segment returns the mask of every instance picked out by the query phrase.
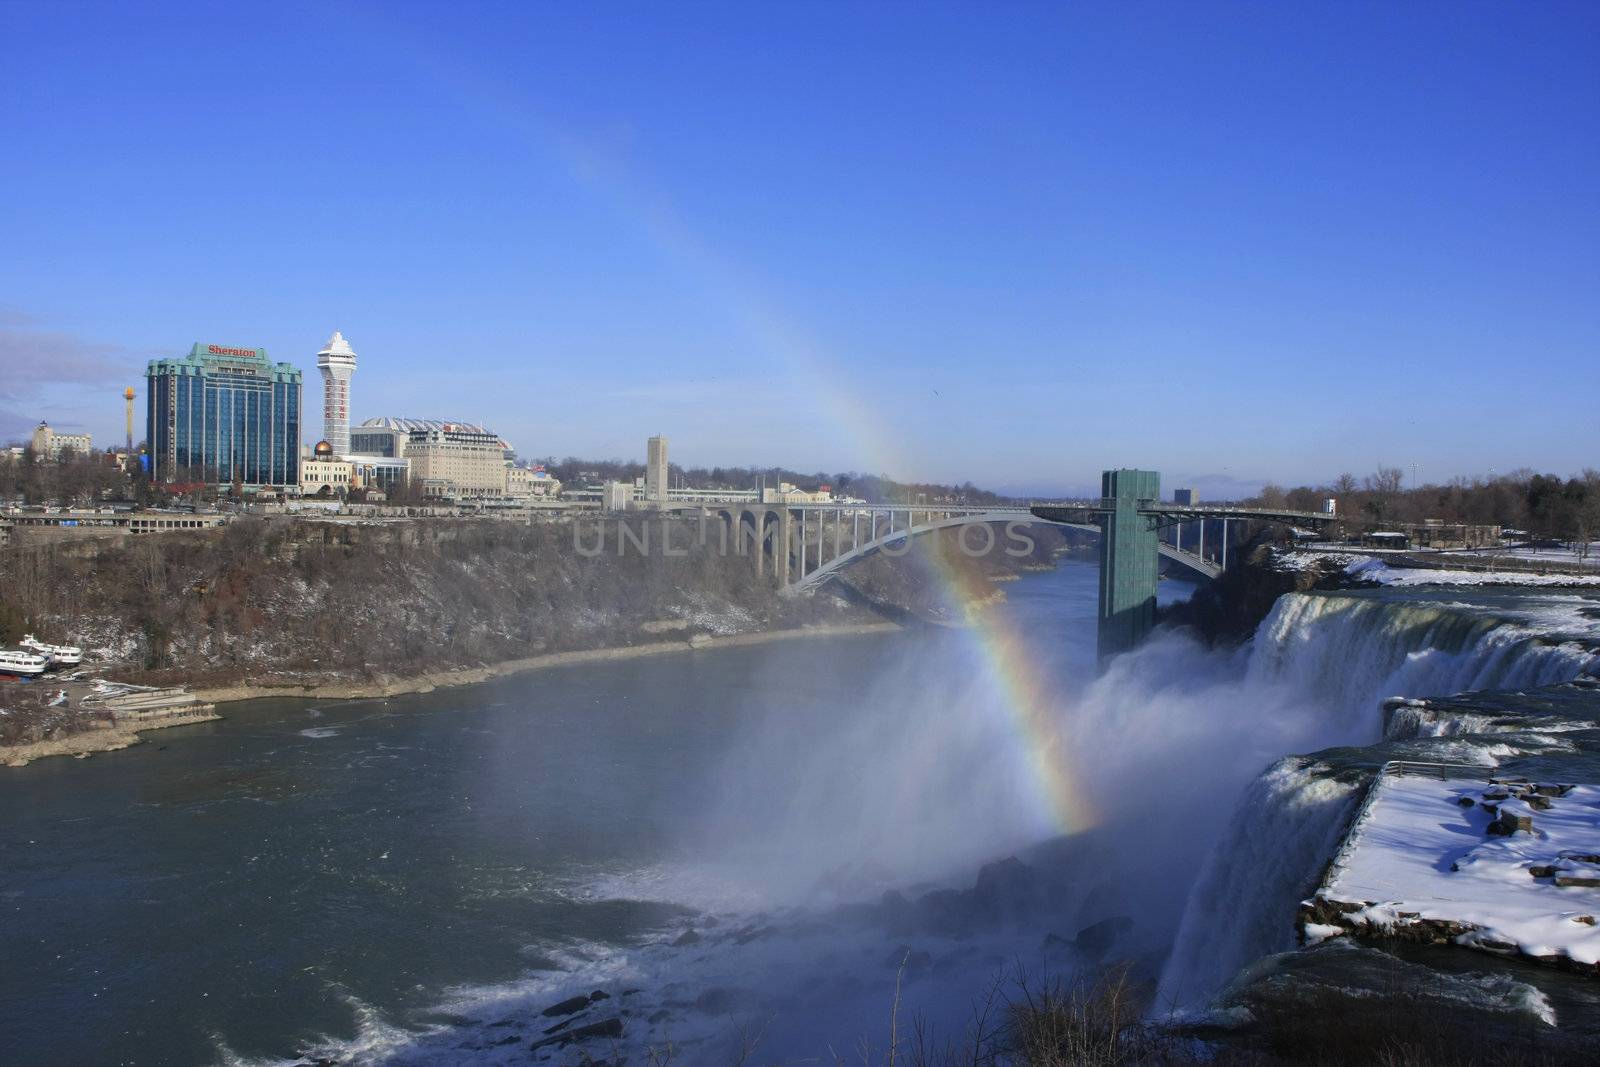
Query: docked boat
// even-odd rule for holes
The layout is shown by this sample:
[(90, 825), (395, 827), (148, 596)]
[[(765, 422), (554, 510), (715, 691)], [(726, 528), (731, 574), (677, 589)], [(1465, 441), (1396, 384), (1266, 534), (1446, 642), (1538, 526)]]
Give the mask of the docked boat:
[(49, 665), (49, 659), (31, 652), (14, 650), (0, 650), (0, 676), (33, 677), (42, 674)]
[(82, 649), (76, 646), (54, 645), (39, 641), (31, 634), (24, 637), (19, 643), (22, 648), (39, 656), (43, 656), (53, 663), (65, 666), (80, 665), (83, 656)]

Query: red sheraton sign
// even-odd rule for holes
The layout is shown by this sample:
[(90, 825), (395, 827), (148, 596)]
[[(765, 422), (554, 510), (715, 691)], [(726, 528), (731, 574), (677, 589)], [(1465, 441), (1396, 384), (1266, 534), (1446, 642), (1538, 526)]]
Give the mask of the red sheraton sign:
[(257, 354), (256, 350), (223, 347), (215, 345), (208, 346), (208, 353), (215, 355), (235, 356), (251, 358), (255, 358)]

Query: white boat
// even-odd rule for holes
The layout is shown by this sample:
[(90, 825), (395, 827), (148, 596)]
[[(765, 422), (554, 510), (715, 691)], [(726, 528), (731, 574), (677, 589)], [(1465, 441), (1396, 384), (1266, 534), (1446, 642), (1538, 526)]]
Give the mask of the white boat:
[(82, 649), (74, 646), (47, 644), (36, 639), (33, 635), (29, 634), (19, 642), (21, 647), (37, 655), (45, 657), (54, 663), (65, 666), (78, 665), (82, 660)]
[(46, 657), (22, 651), (12, 650), (0, 650), (0, 675), (9, 675), (21, 677), (30, 677), (42, 674), (48, 666), (50, 661)]

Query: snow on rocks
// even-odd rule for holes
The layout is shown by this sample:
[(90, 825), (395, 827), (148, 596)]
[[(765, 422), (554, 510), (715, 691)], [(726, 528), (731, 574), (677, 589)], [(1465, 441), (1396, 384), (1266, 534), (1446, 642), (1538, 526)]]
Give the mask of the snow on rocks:
[(1398, 587), (1431, 586), (1546, 586), (1553, 587), (1600, 586), (1600, 574), (1540, 573), (1509, 570), (1456, 570), (1443, 568), (1398, 566), (1377, 555), (1325, 550), (1298, 549), (1274, 552), (1270, 568), (1280, 573), (1299, 573), (1316, 570), (1342, 571), (1345, 577), (1361, 583)]
[(1283, 573), (1295, 573), (1324, 567), (1342, 569), (1351, 574), (1351, 568), (1377, 561), (1370, 556), (1336, 552), (1301, 550), (1275, 552), (1271, 565), (1273, 569)]
[(1344, 564), (1344, 572), (1347, 577), (1389, 587), (1436, 586), (1548, 586), (1553, 587), (1600, 586), (1600, 575), (1552, 574), (1486, 570), (1476, 571), (1393, 566), (1384, 560), (1373, 556), (1350, 556)]
[(1593, 974), (1600, 971), (1600, 786), (1472, 777), (1470, 769), (1390, 764), (1378, 778), (1315, 897), (1302, 903), (1299, 920), (1303, 940), (1310, 944), (1338, 934), (1463, 945), (1500, 954), (1524, 956)]

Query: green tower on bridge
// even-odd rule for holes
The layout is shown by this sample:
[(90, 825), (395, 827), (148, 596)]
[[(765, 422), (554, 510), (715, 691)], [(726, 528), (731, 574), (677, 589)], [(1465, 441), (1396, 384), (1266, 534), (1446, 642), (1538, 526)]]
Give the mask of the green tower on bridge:
[[(1122, 469), (1103, 471), (1101, 499), (1095, 503), (1031, 504), (1032, 515), (1045, 520), (1077, 526), (1096, 526), (1100, 532), (1098, 648), (1102, 659), (1135, 647), (1155, 626), (1159, 555), (1163, 553), (1210, 578), (1219, 575), (1228, 562), (1229, 522), (1269, 523), (1321, 527), (1337, 520), (1330, 514), (1231, 505), (1167, 504), (1160, 501), (1160, 475), (1152, 470)], [(1210, 520), (1221, 520), (1220, 563), (1172, 545), (1161, 544), (1161, 528)]]
[(1140, 511), (1160, 502), (1160, 476), (1158, 472), (1132, 469), (1105, 470), (1102, 475), (1102, 528), (1099, 585), (1098, 648), (1102, 658), (1133, 648), (1154, 628), (1158, 577), (1158, 532), (1155, 524)]

